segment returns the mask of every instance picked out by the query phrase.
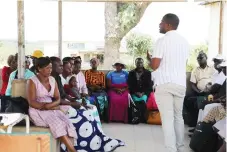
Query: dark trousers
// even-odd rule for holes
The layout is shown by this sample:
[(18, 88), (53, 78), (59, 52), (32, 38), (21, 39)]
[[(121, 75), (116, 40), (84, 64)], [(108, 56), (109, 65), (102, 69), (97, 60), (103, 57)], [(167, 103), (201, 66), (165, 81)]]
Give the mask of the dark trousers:
[(184, 117), (185, 124), (189, 125), (189, 127), (195, 127), (197, 124), (199, 110), (197, 104), (197, 97), (195, 93), (194, 96), (186, 96), (184, 100), (183, 115), (183, 119)]

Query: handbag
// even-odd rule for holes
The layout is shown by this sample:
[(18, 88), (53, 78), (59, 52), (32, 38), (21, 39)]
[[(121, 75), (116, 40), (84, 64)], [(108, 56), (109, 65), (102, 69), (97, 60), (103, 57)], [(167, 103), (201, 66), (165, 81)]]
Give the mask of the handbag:
[(0, 108), (0, 112), (3, 113), (5, 112), (6, 108), (8, 105), (8, 100), (12, 97), (8, 96), (0, 96), (0, 102), (1, 100), (0, 104), (1, 104)]
[(148, 113), (147, 123), (149, 124), (160, 125), (162, 124), (161, 119), (160, 112), (157, 110), (150, 110), (146, 113)]
[(29, 106), (28, 101), (22, 97), (11, 97), (13, 98), (9, 98), (8, 103), (9, 103), (5, 111), (5, 112), (10, 113), (19, 113), (28, 114), (28, 110)]
[(213, 123), (211, 123), (199, 122), (196, 127), (193, 135), (192, 136), (189, 147), (196, 152), (216, 152), (218, 149), (218, 137), (217, 133), (213, 130)]
[(136, 106), (136, 105), (133, 100), (130, 94), (128, 94), (128, 99), (129, 103), (128, 110), (128, 122), (131, 124), (139, 124), (140, 120), (140, 114), (139, 110)]
[[(5, 112), (8, 113), (20, 113), (28, 115), (28, 111), (29, 107), (28, 101), (25, 98), (21, 97), (12, 97), (7, 100), (8, 104), (8, 106), (6, 108)], [(22, 120), (21, 122), (16, 125), (17, 126), (25, 126), (26, 124), (25, 120)], [(31, 122), (30, 120), (30, 125), (35, 125)]]
[(150, 110), (158, 110), (158, 106), (157, 106), (154, 94), (154, 92), (151, 92), (146, 104), (147, 105), (147, 109)]

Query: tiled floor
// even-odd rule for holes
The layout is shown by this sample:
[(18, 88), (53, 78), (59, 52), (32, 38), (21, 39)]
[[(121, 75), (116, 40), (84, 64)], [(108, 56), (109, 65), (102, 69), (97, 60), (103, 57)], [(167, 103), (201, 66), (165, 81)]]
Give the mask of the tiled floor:
[[(121, 147), (116, 150), (116, 152), (166, 152), (165, 148), (164, 147), (164, 139), (162, 131), (161, 126), (151, 125), (146, 124), (132, 125), (117, 123), (112, 123), (108, 124), (103, 124), (103, 128), (105, 133), (109, 136), (115, 138), (120, 139), (126, 143), (126, 147)], [(185, 152), (192, 152), (188, 146), (189, 144), (189, 138), (186, 132), (187, 132), (188, 128), (185, 128)]]

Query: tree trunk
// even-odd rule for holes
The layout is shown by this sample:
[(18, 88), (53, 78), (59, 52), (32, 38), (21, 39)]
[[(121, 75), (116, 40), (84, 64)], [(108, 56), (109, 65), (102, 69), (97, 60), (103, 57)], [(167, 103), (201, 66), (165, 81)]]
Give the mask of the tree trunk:
[(120, 44), (121, 40), (119, 39), (109, 38), (111, 39), (106, 40), (105, 43), (105, 48), (104, 63), (104, 68), (105, 70), (109, 70), (112, 69), (112, 65), (120, 58), (119, 52)]
[(102, 67), (106, 70), (110, 70), (111, 69), (113, 64), (119, 57), (119, 51), (121, 39), (118, 34), (119, 32), (119, 24), (117, 19), (118, 13), (117, 6), (117, 2), (106, 2), (105, 5), (105, 41), (104, 52), (105, 50), (104, 57), (104, 67)]
[(118, 12), (119, 10), (118, 5), (120, 8), (120, 3), (118, 2), (106, 2), (105, 5), (105, 34), (104, 59), (104, 64), (103, 69), (108, 70), (109, 70), (112, 68), (112, 64), (118, 59), (120, 58), (120, 54), (119, 51), (121, 43), (122, 38), (133, 28), (135, 27), (142, 17), (146, 9), (150, 3), (151, 2), (140, 2), (136, 3), (135, 15), (137, 15), (137, 16), (136, 20), (128, 25), (127, 28), (122, 30), (120, 25), (123, 24), (119, 22), (118, 16)]

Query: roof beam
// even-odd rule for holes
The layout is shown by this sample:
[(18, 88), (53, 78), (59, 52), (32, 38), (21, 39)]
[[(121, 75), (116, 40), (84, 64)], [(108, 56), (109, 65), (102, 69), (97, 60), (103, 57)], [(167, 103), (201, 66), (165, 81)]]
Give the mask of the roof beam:
[(188, 2), (188, 0), (61, 0), (64, 2)]

